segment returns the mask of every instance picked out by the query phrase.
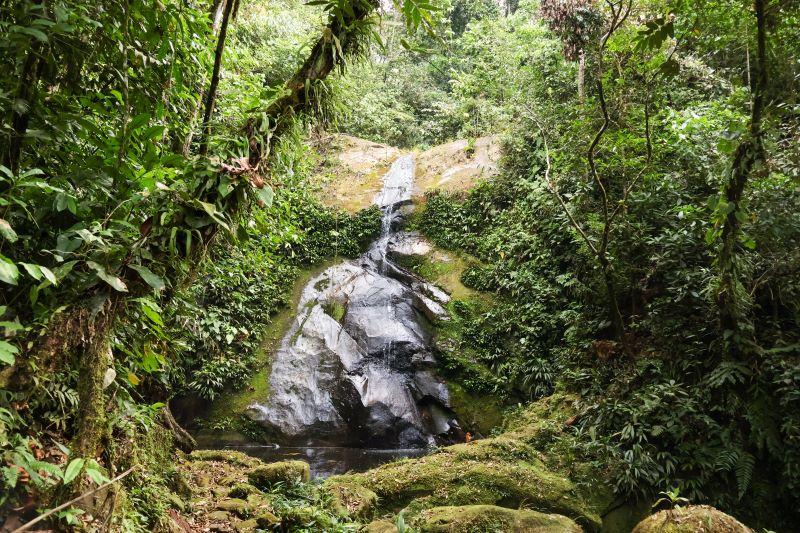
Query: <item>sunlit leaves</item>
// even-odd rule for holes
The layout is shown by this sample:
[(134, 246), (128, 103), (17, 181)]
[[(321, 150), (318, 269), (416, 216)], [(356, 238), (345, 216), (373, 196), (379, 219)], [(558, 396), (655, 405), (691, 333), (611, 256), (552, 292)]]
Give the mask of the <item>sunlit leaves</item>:
[(0, 281), (4, 282), (11, 285), (17, 285), (19, 277), (19, 269), (11, 260), (1, 254), (0, 255)]

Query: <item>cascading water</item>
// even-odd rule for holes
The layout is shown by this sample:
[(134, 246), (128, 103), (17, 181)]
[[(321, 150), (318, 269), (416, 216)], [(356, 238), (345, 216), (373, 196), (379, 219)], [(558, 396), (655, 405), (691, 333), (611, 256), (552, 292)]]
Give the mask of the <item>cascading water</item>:
[(382, 234), (359, 259), (332, 267), (310, 281), (303, 291), (295, 320), (275, 356), (270, 379), (271, 396), (262, 404), (257, 402), (248, 409), (249, 416), (263, 425), (276, 442), (307, 445), (314, 444), (401, 448), (422, 447), (460, 431), (449, 409), (447, 388), (433, 373), (434, 358), (430, 350), (432, 320), (446, 320), (447, 314), (442, 306), (448, 299), (447, 295), (396, 264), (390, 258), (390, 249), (399, 252), (413, 240), (409, 234), (397, 231), (403, 220), (402, 206), (410, 204), (415, 162), (410, 154), (396, 160), (384, 178), (383, 188), (374, 201), (382, 210)]

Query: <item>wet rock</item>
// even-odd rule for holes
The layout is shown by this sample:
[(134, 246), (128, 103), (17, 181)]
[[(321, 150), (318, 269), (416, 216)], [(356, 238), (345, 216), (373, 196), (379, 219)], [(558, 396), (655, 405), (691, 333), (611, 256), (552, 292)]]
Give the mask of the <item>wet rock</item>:
[(661, 511), (643, 520), (634, 528), (633, 533), (752, 533), (752, 530), (732, 517), (712, 507), (704, 505), (696, 505)]
[(583, 531), (577, 524), (568, 518), (557, 514), (547, 514), (535, 511), (522, 509), (518, 510), (489, 505), (471, 505), (467, 506), (453, 506), (437, 507), (424, 511), (413, 520), (414, 527), (422, 533), (482, 533), (488, 531), (503, 533), (579, 533)]
[(283, 483), (289, 485), (310, 481), (310, 468), (309, 464), (303, 461), (293, 460), (291, 461), (283, 461), (269, 464), (255, 468), (248, 473), (248, 479), (251, 485), (264, 489), (268, 489), (277, 483)]
[[(384, 179), (384, 189), (374, 199), (384, 212), (382, 235), (362, 257), (330, 268), (309, 282), (302, 293), (295, 322), (284, 339), (273, 361), (270, 383), (271, 396), (249, 407), (247, 415), (264, 426), (266, 433), (281, 443), (301, 445), (312, 444), (366, 445), (387, 448), (427, 446), (450, 435), (451, 424), (442, 422), (440, 414), (448, 412), (447, 388), (429, 370), (435, 362), (431, 350), (433, 322), (446, 319), (448, 315), (443, 305), (449, 299), (446, 294), (393, 262), (389, 253), (422, 253), (427, 245), (414, 234), (394, 234), (404, 218), (402, 207), (409, 202), (413, 181), (413, 158), (405, 156), (398, 159)], [(432, 412), (431, 404), (440, 404)]]

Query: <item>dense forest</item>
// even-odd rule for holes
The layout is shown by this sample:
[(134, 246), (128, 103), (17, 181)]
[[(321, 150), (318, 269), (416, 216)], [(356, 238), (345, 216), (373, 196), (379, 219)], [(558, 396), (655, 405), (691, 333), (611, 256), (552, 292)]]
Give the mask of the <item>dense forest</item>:
[[(0, 509), (0, 531), (541, 531), (800, 532), (800, 0), (328, 0), (0, 0)], [(253, 406), (275, 392), (280, 351), (299, 344), (316, 301), (369, 361), (381, 354), (404, 372), (431, 389), (409, 403), (424, 422), (444, 411), (449, 423), (412, 458), (315, 477), (299, 456), (275, 463), (216, 439), (234, 433), (249, 444), (274, 445), (269, 421), (253, 416)], [(399, 310), (410, 297), (426, 348), (408, 355), (395, 340), (379, 351), (369, 344), (384, 331), (359, 337), (353, 321), (381, 324), (374, 314), (360, 319), (355, 295), (341, 297), (315, 276), (336, 263), (376, 278)], [(382, 201), (403, 167), (418, 181), (413, 197)], [(372, 149), (384, 155), (360, 175), (342, 163), (347, 146), (365, 160)], [(404, 252), (393, 234), (399, 226), (426, 251)], [(481, 160), (479, 175), (454, 183), (455, 168)], [(363, 448), (400, 448), (410, 430), (396, 430), (394, 445), (362, 440)], [(352, 391), (330, 402), (366, 408)], [(436, 185), (420, 185), (426, 172), (436, 176)], [(349, 366), (337, 379), (356, 380)], [(375, 411), (357, 420), (373, 425)]]

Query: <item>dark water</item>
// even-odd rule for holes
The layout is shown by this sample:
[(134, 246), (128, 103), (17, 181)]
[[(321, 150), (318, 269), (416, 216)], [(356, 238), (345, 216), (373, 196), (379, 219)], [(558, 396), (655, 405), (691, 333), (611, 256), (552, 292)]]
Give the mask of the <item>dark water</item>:
[(423, 448), (405, 449), (376, 449), (341, 447), (279, 447), (255, 445), (227, 446), (227, 449), (237, 450), (267, 462), (287, 460), (302, 460), (309, 463), (312, 478), (326, 478), (332, 475), (341, 474), (348, 472), (362, 472), (381, 465), (398, 459), (410, 457), (419, 457), (427, 454), (429, 450)]

